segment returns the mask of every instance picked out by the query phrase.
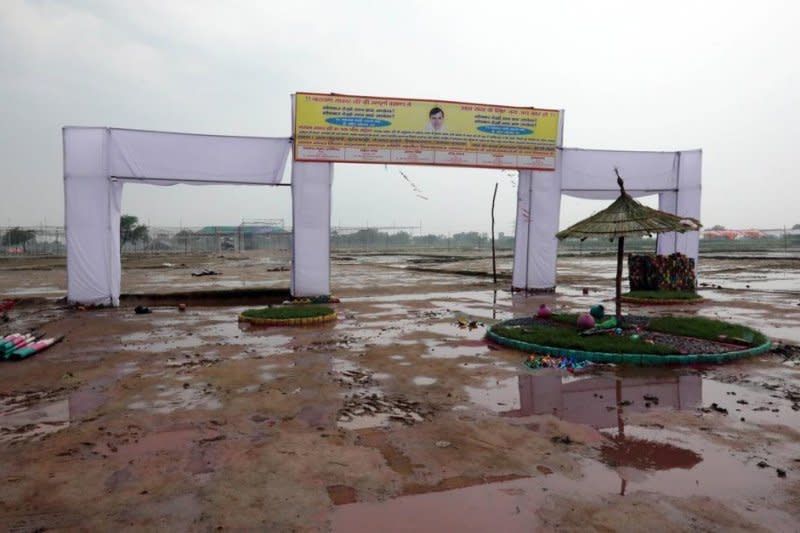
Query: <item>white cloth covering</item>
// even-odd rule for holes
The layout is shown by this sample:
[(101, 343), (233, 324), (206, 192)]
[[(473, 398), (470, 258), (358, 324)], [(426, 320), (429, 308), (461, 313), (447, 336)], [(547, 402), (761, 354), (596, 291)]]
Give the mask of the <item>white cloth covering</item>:
[(244, 184), (263, 185), (278, 184), (281, 180), (290, 149), (289, 138), (230, 137), (101, 128), (65, 127), (63, 131), (66, 241), (67, 251), (67, 297), (70, 302), (92, 305), (118, 305), (121, 279), (119, 230), (123, 181), (158, 185), (186, 184)]
[(293, 251), (291, 285), (291, 295), (298, 297), (325, 296), (330, 295), (330, 242), (331, 192), (333, 176), (333, 165), (329, 163), (295, 162), (292, 168)]
[[(552, 172), (520, 172), (518, 193), (515, 246), (512, 280), (512, 288), (524, 290), (547, 290), (555, 287), (557, 244), (554, 234), (558, 231), (561, 194), (585, 198), (613, 200), (619, 196), (614, 169), (618, 169), (625, 182), (626, 191), (633, 196), (659, 194), (659, 209), (679, 215), (699, 219), (700, 212), (702, 151), (698, 150), (679, 152), (645, 152), (593, 150), (566, 148), (560, 150), (557, 159), (556, 170)], [(685, 234), (665, 234), (658, 237), (657, 252), (661, 254), (680, 252), (698, 261), (699, 232), (689, 232)]]

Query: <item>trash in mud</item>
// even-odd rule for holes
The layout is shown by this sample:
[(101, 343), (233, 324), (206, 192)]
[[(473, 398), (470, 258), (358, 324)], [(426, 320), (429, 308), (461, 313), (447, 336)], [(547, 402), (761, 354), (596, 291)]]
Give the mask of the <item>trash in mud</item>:
[(358, 370), (345, 370), (339, 373), (340, 377), (335, 379), (340, 385), (348, 387), (357, 386), (366, 386), (373, 383), (372, 374)]
[[(702, 407), (698, 409), (704, 413), (717, 412), (726, 415), (728, 414), (728, 410), (725, 408), (720, 406), (715, 402), (710, 405), (710, 407)], [(759, 408), (754, 410), (760, 410)]]
[(773, 347), (772, 351), (770, 352), (775, 354), (780, 355), (787, 361), (792, 360), (800, 360), (800, 346), (796, 346), (796, 345), (780, 343)]
[(568, 371), (579, 370), (586, 368), (593, 365), (593, 363), (589, 361), (577, 361), (571, 358), (565, 357), (557, 357), (546, 355), (545, 356), (533, 354), (528, 357), (524, 364), (529, 368), (535, 369), (544, 368), (554, 368), (567, 369)]
[(0, 301), (0, 319), (4, 322), (8, 322), (12, 319), (6, 314), (16, 305), (16, 301), (8, 299)]
[(337, 420), (344, 428), (346, 424), (355, 422), (357, 427), (370, 427), (357, 424), (357, 419), (361, 417), (375, 418), (375, 425), (383, 425), (391, 421), (397, 421), (407, 425), (412, 425), (422, 421), (433, 415), (433, 409), (422, 406), (419, 402), (409, 401), (402, 397), (393, 397), (374, 394), (356, 394), (346, 400), (343, 408), (339, 410)]
[(216, 275), (220, 275), (222, 273), (216, 271), (204, 268), (203, 269), (192, 271), (191, 275), (195, 277), (206, 276)]
[(479, 322), (475, 320), (469, 320), (462, 318), (458, 318), (457, 321), (458, 327), (461, 329), (467, 329), (471, 331), (480, 327), (484, 327), (484, 324)]
[(32, 332), (27, 334), (19, 333), (14, 333), (6, 336), (0, 339), (0, 361), (17, 361), (29, 358), (62, 341), (65, 337), (48, 337), (42, 333)]
[(136, 314), (148, 314), (152, 312), (148, 307), (139, 305), (134, 308), (135, 315)]

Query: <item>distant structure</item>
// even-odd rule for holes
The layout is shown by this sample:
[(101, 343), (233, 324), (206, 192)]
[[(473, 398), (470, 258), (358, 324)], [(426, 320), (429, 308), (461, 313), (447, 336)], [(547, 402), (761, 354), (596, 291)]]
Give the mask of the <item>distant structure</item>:
[(701, 232), (701, 238), (706, 239), (725, 239), (729, 240), (750, 239), (755, 239), (770, 238), (771, 236), (767, 233), (765, 231), (752, 229), (744, 230), (709, 230)]
[(286, 231), (283, 219), (267, 219), (263, 220), (245, 219), (239, 226), (206, 226), (192, 233), (196, 251), (237, 251), (267, 249), (290, 249), (291, 231)]

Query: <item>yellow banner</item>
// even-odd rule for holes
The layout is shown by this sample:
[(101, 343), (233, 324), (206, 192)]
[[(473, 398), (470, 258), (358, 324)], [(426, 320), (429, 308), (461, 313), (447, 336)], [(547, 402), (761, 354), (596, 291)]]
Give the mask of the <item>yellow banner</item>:
[(523, 169), (554, 170), (560, 111), (553, 110), (452, 102), (306, 93), (297, 93), (295, 97), (294, 160), (302, 161), (416, 164)]

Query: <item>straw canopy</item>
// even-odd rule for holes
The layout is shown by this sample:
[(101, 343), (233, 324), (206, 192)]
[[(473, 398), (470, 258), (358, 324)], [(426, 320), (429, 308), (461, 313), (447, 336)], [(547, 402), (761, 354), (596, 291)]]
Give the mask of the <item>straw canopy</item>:
[(669, 213), (648, 207), (638, 202), (625, 192), (621, 178), (617, 178), (621, 188), (621, 195), (609, 207), (587, 218), (560, 232), (555, 236), (560, 240), (567, 238), (606, 238), (613, 239), (621, 237), (635, 237), (670, 232), (698, 231), (701, 225), (696, 219), (680, 217)]
[(681, 217), (642, 205), (625, 192), (623, 180), (615, 168), (618, 184), (620, 188), (620, 196), (607, 208), (591, 216), (556, 234), (559, 241), (568, 238), (606, 238), (618, 240), (616, 287), (616, 303), (615, 307), (617, 323), (621, 324), (621, 292), (622, 262), (625, 237), (631, 237), (671, 232), (697, 231), (702, 226), (697, 219)]

